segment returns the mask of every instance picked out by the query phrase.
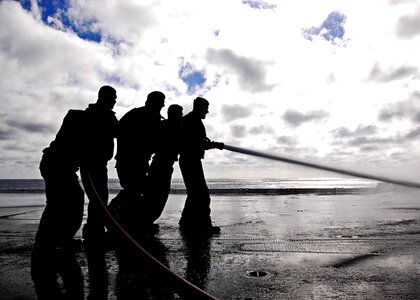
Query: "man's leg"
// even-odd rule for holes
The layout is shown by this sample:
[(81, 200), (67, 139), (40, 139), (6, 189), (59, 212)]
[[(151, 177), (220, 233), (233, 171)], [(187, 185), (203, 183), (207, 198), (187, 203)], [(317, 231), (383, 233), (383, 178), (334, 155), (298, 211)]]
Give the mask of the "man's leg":
[(41, 217), (35, 241), (35, 246), (46, 247), (50, 248), (71, 246), (75, 235), (81, 226), (83, 216), (84, 202), (84, 193), (79, 184), (78, 179), (76, 174), (64, 174), (56, 172), (52, 172), (49, 176), (45, 178), (45, 190), (47, 201), (45, 209)]
[(108, 183), (107, 168), (105, 164), (101, 166), (82, 167), (80, 171), (84, 188), (89, 200), (87, 216), (87, 221), (83, 229), (83, 237), (86, 239), (103, 239), (105, 231), (105, 212), (101, 202), (106, 206), (108, 202)]
[(191, 227), (195, 226), (204, 228), (211, 227), (210, 206), (210, 199), (209, 192), (204, 175), (201, 160), (179, 159), (180, 167), (181, 171), (187, 191), (187, 197), (182, 214), (180, 222), (181, 227)]
[(148, 159), (138, 160), (134, 162), (117, 162), (117, 171), (123, 190), (119, 192), (117, 196), (111, 201), (110, 205), (120, 224), (127, 230), (134, 233), (139, 229), (144, 221), (144, 212), (141, 208), (141, 203), (146, 184), (146, 178), (149, 167)]
[(145, 189), (144, 198), (142, 207), (145, 211), (144, 214), (149, 224), (153, 224), (153, 222), (159, 218), (163, 211), (167, 201), (169, 195), (173, 170), (173, 162), (169, 161), (162, 160), (158, 160), (154, 159), (151, 164), (147, 177), (147, 184)]

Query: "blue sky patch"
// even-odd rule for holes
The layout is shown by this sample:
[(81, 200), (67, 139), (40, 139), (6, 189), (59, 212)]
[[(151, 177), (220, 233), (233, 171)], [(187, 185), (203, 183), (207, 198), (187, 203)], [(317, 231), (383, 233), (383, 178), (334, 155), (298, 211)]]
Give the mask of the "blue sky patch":
[(31, 1), (29, 0), (21, 0), (20, 3), (23, 8), (27, 10), (30, 10), (31, 8)]
[[(53, 22), (51, 22), (50, 18), (55, 18), (59, 20), (65, 28), (69, 29), (78, 35), (82, 39), (96, 42), (100, 42), (102, 38), (101, 34), (97, 32), (87, 31), (82, 29), (77, 26), (75, 22), (69, 18), (67, 14), (68, 8), (68, 1), (56, 0), (39, 0), (37, 1), (41, 14), (41, 18), (43, 22), (47, 25), (58, 29)], [(21, 0), (20, 2), (23, 8), (31, 12), (32, 5), (30, 0)], [(87, 26), (88, 29), (91, 26)]]
[(344, 40), (345, 30), (344, 25), (346, 21), (346, 16), (342, 13), (338, 11), (334, 11), (328, 15), (328, 16), (319, 27), (313, 27), (307, 28), (302, 30), (303, 36), (308, 40), (312, 41), (314, 36), (318, 36), (334, 44), (335, 44), (336, 39)]
[(187, 84), (188, 89), (187, 90), (188, 95), (192, 95), (197, 89), (203, 87), (204, 83), (206, 82), (206, 78), (204, 72), (196, 70), (195, 70), (194, 66), (189, 63), (184, 63), (186, 64), (182, 65), (178, 73), (180, 79)]

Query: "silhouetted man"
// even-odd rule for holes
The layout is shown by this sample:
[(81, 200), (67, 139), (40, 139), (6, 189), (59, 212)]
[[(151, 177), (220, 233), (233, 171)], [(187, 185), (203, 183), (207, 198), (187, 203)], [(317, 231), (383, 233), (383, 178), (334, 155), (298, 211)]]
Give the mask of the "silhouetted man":
[[(123, 189), (111, 203), (111, 210), (128, 210), (129, 214), (135, 214), (136, 201), (140, 201), (143, 194), (146, 181), (146, 176), (149, 169), (149, 162), (152, 155), (155, 151), (161, 119), (160, 111), (164, 107), (165, 95), (159, 91), (153, 91), (148, 96), (144, 106), (132, 109), (120, 119), (117, 140), (116, 167), (121, 186)], [(125, 216), (121, 211), (121, 218), (126, 218), (122, 221), (124, 225), (131, 227), (136, 227), (138, 222), (130, 216)], [(114, 209), (120, 205), (122, 207)]]
[(87, 241), (103, 242), (105, 231), (105, 217), (104, 210), (99, 201), (102, 201), (105, 206), (108, 204), (108, 174), (107, 165), (108, 161), (112, 159), (114, 151), (114, 139), (117, 135), (118, 121), (115, 114), (112, 110), (116, 102), (117, 95), (116, 90), (109, 86), (104, 86), (99, 91), (97, 102), (89, 105), (85, 112), (85, 144), (81, 162), (80, 171), (81, 177), (85, 191), (89, 199), (87, 215), (87, 221), (83, 228), (83, 238)]
[(169, 195), (173, 170), (174, 170), (173, 165), (177, 161), (180, 150), (181, 140), (181, 125), (183, 113), (183, 109), (181, 105), (174, 104), (169, 106), (167, 113), (168, 117), (167, 119), (162, 121), (161, 123), (156, 151), (153, 157), (149, 172), (148, 172), (146, 189), (144, 194), (145, 212), (145, 220), (149, 226), (152, 226), (153, 222), (159, 218), (166, 204)]
[(179, 161), (180, 168), (187, 191), (187, 197), (180, 221), (180, 230), (186, 233), (203, 234), (205, 235), (220, 233), (220, 227), (213, 226), (210, 215), (210, 197), (204, 174), (201, 160), (204, 158), (205, 151), (214, 148), (223, 149), (225, 144), (211, 141), (207, 138), (206, 131), (202, 119), (205, 119), (208, 112), (209, 102), (203, 98), (199, 97), (194, 100), (192, 111), (183, 117), (182, 124), (182, 144)]
[[(97, 178), (98, 171), (94, 167), (100, 160), (105, 166), (106, 173), (106, 162), (112, 155), (113, 132), (108, 132), (112, 126), (101, 127), (94, 123), (99, 119), (90, 120), (92, 114), (89, 107), (86, 111), (78, 110), (69, 110), (63, 121), (62, 125), (55, 138), (48, 147), (44, 149), (40, 165), (40, 171), (45, 182), (46, 206), (41, 218), (35, 241), (35, 249), (53, 250), (63, 248), (71, 249), (74, 245), (74, 237), (82, 222), (84, 207), (84, 193), (78, 181), (77, 171), (82, 165), (94, 173), (92, 178)], [(115, 103), (116, 93), (112, 87), (104, 86), (99, 91), (96, 109), (103, 109), (108, 111), (106, 115), (110, 123), (115, 123), (116, 119), (111, 110)], [(100, 191), (104, 183), (94, 179)], [(93, 146), (91, 141), (97, 141), (97, 145)], [(89, 159), (95, 159), (89, 163)]]

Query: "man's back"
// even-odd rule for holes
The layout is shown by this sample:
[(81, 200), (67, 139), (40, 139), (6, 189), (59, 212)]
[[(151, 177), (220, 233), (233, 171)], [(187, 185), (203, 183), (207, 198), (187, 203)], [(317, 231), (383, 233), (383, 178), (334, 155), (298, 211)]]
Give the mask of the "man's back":
[(55, 140), (51, 142), (50, 146), (43, 150), (44, 152), (57, 163), (77, 169), (80, 165), (81, 158), (84, 139), (85, 117), (85, 112), (82, 110), (69, 110), (63, 120), (63, 122), (56, 136)]
[(90, 163), (98, 162), (99, 163), (105, 163), (112, 158), (114, 150), (114, 139), (117, 135), (118, 121), (113, 111), (96, 104), (90, 104), (85, 111), (85, 135), (84, 158), (85, 162)]
[(144, 105), (143, 107), (135, 108), (131, 110), (122, 117), (119, 122), (117, 140), (117, 151), (116, 160), (135, 160), (138, 158), (146, 156), (150, 156), (153, 152), (157, 137), (160, 121), (160, 116), (151, 114)]

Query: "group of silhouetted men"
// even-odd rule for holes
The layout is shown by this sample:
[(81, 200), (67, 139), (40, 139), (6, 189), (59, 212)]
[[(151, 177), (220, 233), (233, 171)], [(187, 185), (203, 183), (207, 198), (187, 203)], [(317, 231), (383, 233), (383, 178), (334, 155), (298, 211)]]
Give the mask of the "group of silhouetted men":
[[(165, 96), (162, 92), (154, 91), (149, 94), (144, 106), (132, 109), (118, 121), (113, 110), (117, 97), (116, 90), (109, 86), (104, 86), (99, 89), (97, 101), (84, 110), (69, 110), (55, 138), (48, 147), (44, 149), (40, 165), (41, 174), (45, 182), (46, 206), (41, 218), (35, 241), (35, 248), (46, 249), (71, 248), (75, 242), (74, 237), (82, 224), (84, 209), (84, 192), (89, 199), (86, 223), (82, 231), (83, 238), (87, 243), (99, 244), (105, 240), (109, 220), (103, 206), (107, 207), (126, 230), (132, 234), (156, 233), (158, 225), (154, 223), (161, 215), (169, 195), (174, 162), (178, 161), (187, 192), (186, 202), (179, 223), (182, 233), (201, 236), (220, 233), (220, 228), (212, 225), (210, 214), (210, 197), (202, 166), (205, 151), (214, 148), (223, 149), (224, 144), (208, 140), (202, 120), (208, 112), (209, 103), (206, 99), (199, 97), (194, 100), (192, 111), (183, 117), (183, 108), (176, 104), (170, 105), (167, 111), (167, 119), (163, 118), (160, 113), (165, 104)], [(108, 176), (107, 163), (113, 158), (115, 137), (117, 139), (116, 170), (122, 189), (108, 206)], [(80, 184), (77, 173), (79, 169), (83, 188)]]

